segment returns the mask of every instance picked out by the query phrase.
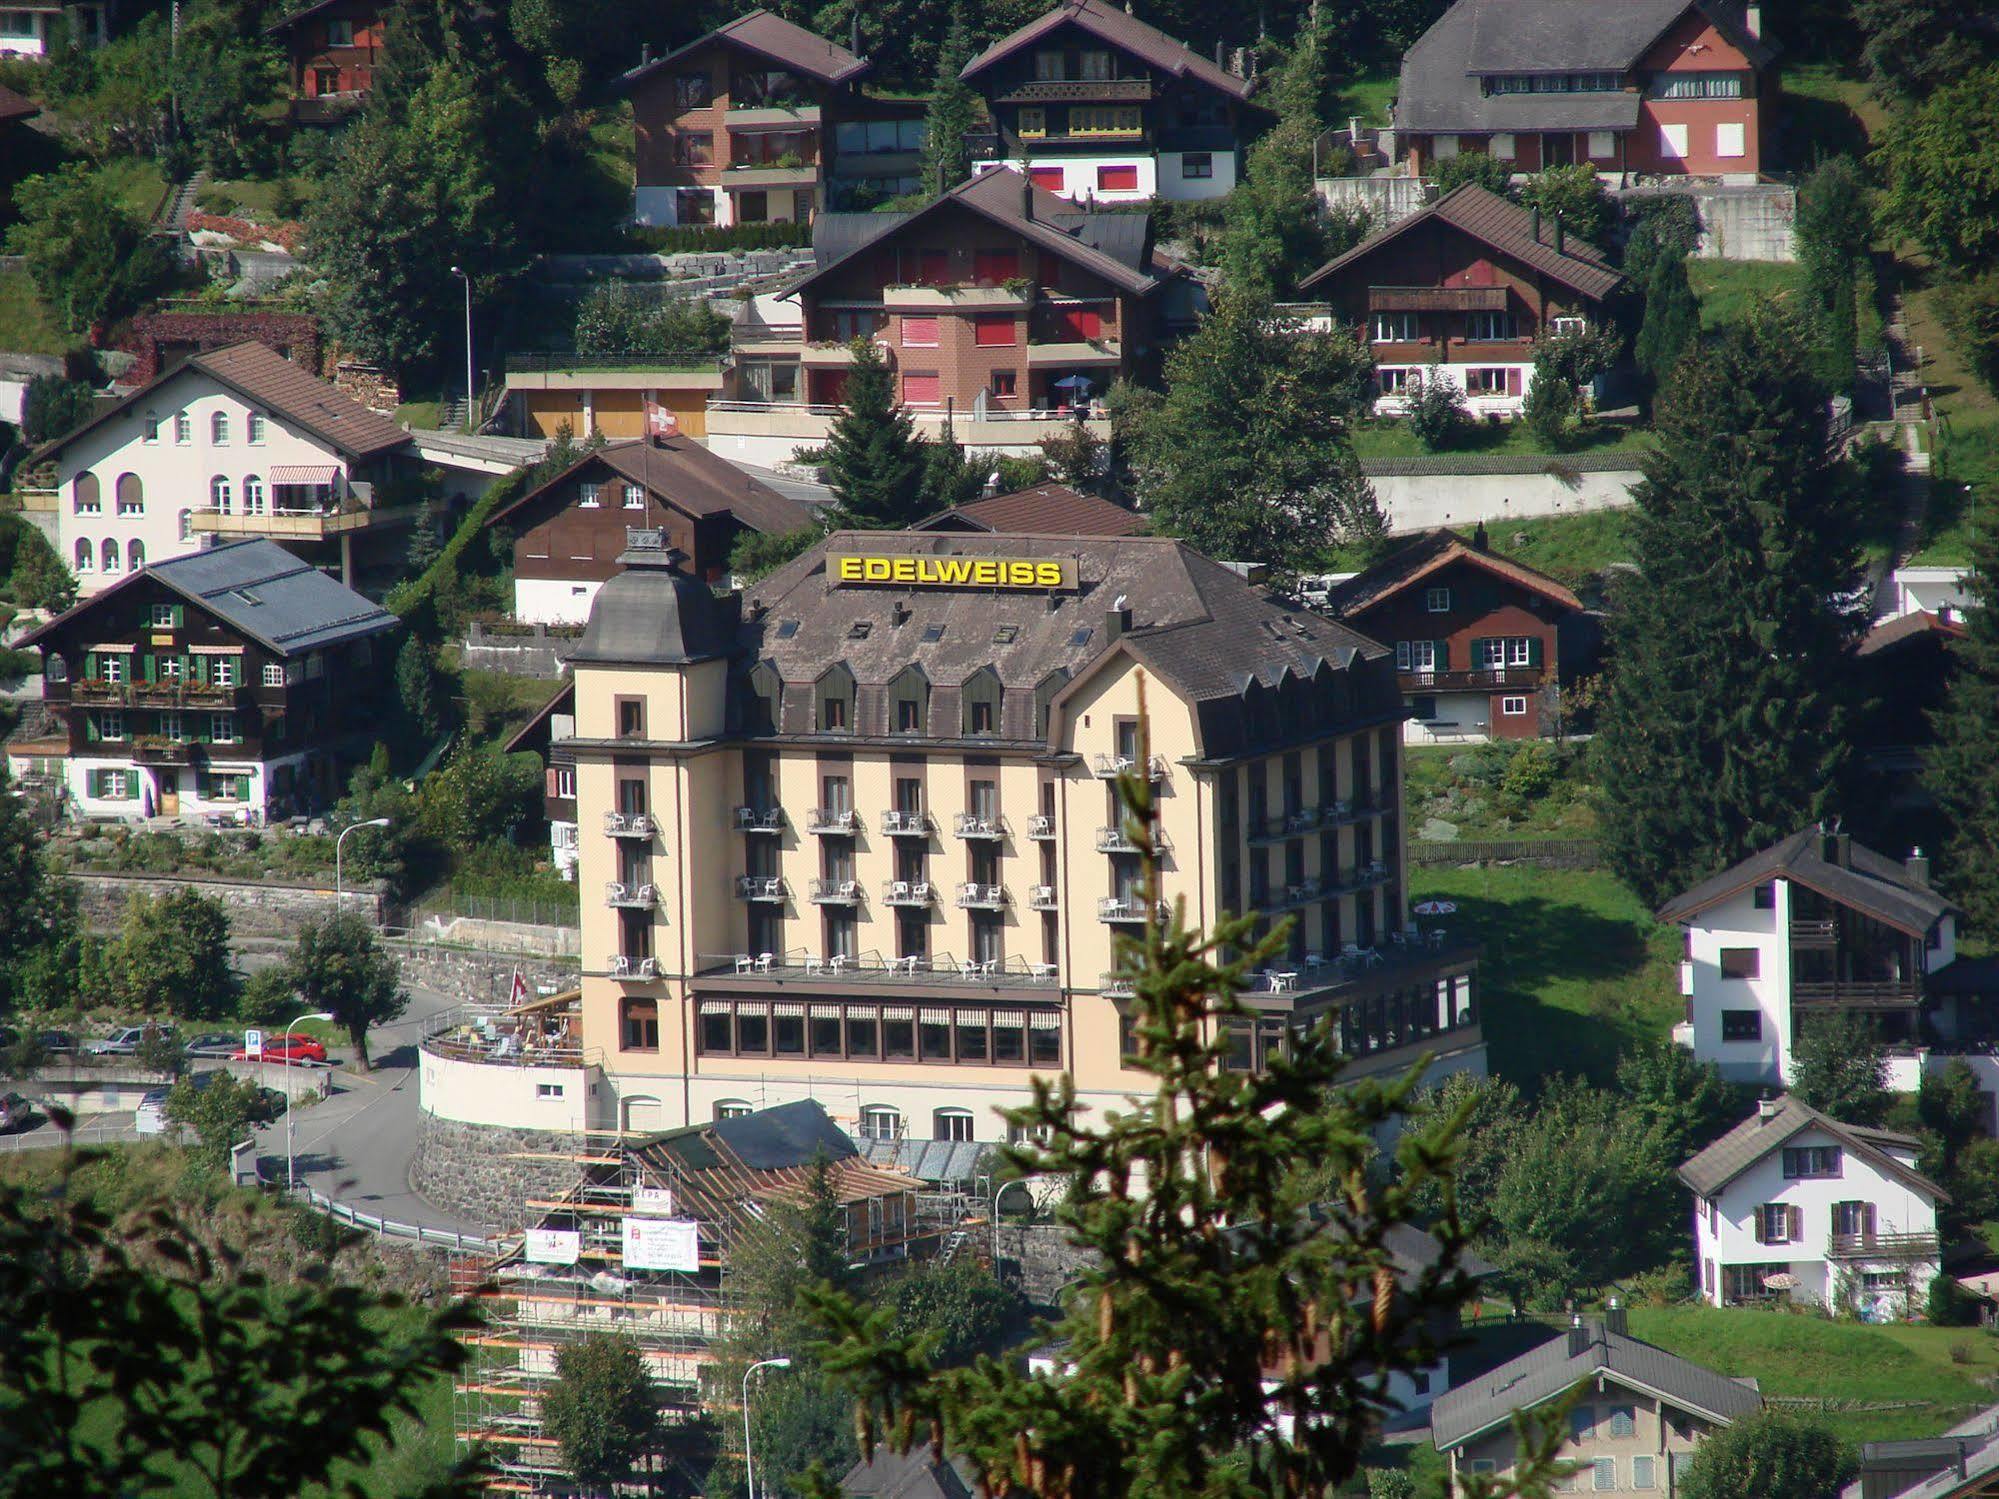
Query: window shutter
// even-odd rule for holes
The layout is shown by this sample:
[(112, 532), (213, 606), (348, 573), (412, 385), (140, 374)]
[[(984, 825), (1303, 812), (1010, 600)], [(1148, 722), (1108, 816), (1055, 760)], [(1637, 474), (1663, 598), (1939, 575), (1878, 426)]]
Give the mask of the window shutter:
[(1522, 392), (1522, 370), (1516, 366), (1507, 369), (1506, 376), (1506, 384), (1507, 394), (1511, 396), (1519, 396)]
[[(86, 791), (88, 796), (96, 798), (101, 796), (101, 772), (93, 769), (86, 772)], [(94, 733), (87, 736), (95, 738)]]
[(140, 660), (144, 682), (151, 683), (155, 681), (157, 668), (155, 654), (147, 653)]
[(94, 653), (86, 653), (83, 660), (83, 674), (86, 680), (94, 680), (98, 678), (98, 656)]
[(1801, 1242), (1803, 1238), (1802, 1211), (1801, 1207), (1793, 1205), (1787, 1208), (1787, 1239), (1792, 1242)]
[(1766, 1234), (1766, 1214), (1763, 1206), (1758, 1206), (1753, 1213), (1755, 1243), (1764, 1244), (1768, 1242)]
[(1451, 669), (1450, 662), (1450, 652), (1448, 639), (1439, 639), (1434, 642), (1435, 660), (1435, 670), (1440, 671), (1447, 671)]
[(1544, 640), (1538, 636), (1532, 636), (1529, 642), (1529, 664), (1534, 668), (1541, 668), (1544, 663)]
[(545, 793), (547, 797), (554, 798), (558, 797), (557, 782), (557, 773), (555, 769), (551, 768), (545, 771)]
[(1864, 1205), (1863, 1214), (1863, 1232), (1869, 1239), (1873, 1238), (1876, 1232), (1876, 1205), (1870, 1202)]
[(1395, 645), (1396, 663), (1398, 670), (1407, 671), (1412, 669), (1411, 644), (1407, 641), (1397, 641)]

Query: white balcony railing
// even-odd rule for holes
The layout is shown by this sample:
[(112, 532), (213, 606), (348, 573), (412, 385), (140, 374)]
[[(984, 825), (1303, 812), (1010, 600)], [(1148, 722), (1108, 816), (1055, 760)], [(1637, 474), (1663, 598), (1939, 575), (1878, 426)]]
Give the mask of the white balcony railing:
[(648, 812), (633, 812), (607, 811), (604, 815), (604, 827), (607, 835), (614, 837), (650, 838), (654, 831), (653, 822)]
[(1006, 826), (1002, 816), (982, 816), (965, 811), (954, 818), (954, 834), (961, 839), (981, 839), (996, 840), (1006, 838)]
[(959, 887), (956, 903), (960, 909), (980, 909), (995, 910), (1002, 909), (1006, 903), (1006, 891), (1003, 885), (968, 882)]
[(622, 908), (650, 909), (657, 904), (657, 889), (652, 883), (630, 883), (614, 881), (606, 883), (605, 900), (608, 906)]
[(926, 837), (929, 831), (929, 816), (921, 810), (892, 810), (881, 813), (883, 835), (905, 837), (911, 836)]

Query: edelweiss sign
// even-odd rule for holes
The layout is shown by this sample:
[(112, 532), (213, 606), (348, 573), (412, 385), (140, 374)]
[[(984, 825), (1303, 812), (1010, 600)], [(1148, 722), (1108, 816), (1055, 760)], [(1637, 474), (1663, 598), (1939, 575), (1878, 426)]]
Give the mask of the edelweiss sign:
[(826, 563), (828, 577), (838, 584), (883, 584), (904, 586), (1030, 589), (1061, 590), (1077, 587), (1075, 560), (946, 556), (828, 554)]

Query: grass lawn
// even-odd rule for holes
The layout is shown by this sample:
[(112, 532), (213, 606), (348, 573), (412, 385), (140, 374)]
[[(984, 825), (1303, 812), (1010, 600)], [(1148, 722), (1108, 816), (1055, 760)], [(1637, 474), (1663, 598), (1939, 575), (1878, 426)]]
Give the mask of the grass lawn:
[(1510, 521), (1487, 526), (1493, 551), (1573, 584), (1616, 563), (1629, 562), (1633, 555), (1630, 533), (1631, 512), (1625, 508), (1572, 515)]
[(1411, 867), (1409, 881), (1411, 901), (1442, 897), (1456, 902), (1459, 911), (1444, 923), (1453, 934), (1471, 935), (1483, 944), (1483, 1022), (1493, 1071), (1532, 1091), (1555, 1072), (1584, 1075), (1600, 1086), (1612, 1080), (1617, 1056), (1638, 1041), (1662, 1037), (1683, 1013), (1675, 974), (1680, 945), (1678, 932), (1655, 921), (1640, 901), (1607, 872), (1492, 865), (1476, 867)]
[(167, 190), (167, 185), (156, 164), (150, 159), (135, 157), (118, 157), (107, 161), (98, 169), (98, 175), (115, 198), (130, 212), (148, 221), (161, 205)]
[[(224, 193), (238, 204), (238, 211), (256, 222), (267, 224), (279, 222), (285, 218), (277, 206), (282, 179), (262, 180), (230, 179), (209, 183), (203, 192), (214, 190)], [(292, 185), (302, 193), (307, 184), (305, 179), (295, 179)]]
[(1832, 63), (1786, 63), (1783, 79), (1784, 107), (1782, 127), (1788, 160), (1806, 165), (1824, 156), (1840, 154), (1864, 156), (1871, 137), (1886, 116), (1861, 77)]
[(1729, 1375), (1756, 1377), (1765, 1396), (1802, 1396), (1819, 1403), (1848, 1443), (1935, 1435), (1991, 1403), (1991, 1392), (1980, 1381), (1999, 1377), (1999, 1341), (1974, 1329), (1863, 1325), (1753, 1309), (1633, 1307), (1628, 1315), (1633, 1335)]
[(1981, 383), (1944, 333), (1938, 307), (1939, 289), (1933, 285), (1914, 286), (1904, 295), (1910, 341), (1922, 351), (1925, 375), (1937, 415), (1933, 461), (1933, 488), (1922, 541), (1912, 560), (1921, 563), (1968, 563), (1974, 503), (1989, 503), (1999, 488), (1999, 400)]
[[(1582, 752), (1555, 751), (1559, 768), (1553, 786), (1544, 794), (1518, 807), (1497, 794), (1496, 780), (1520, 747), (1498, 744), (1413, 746), (1405, 751), (1405, 801), (1411, 838), (1421, 838), (1424, 823), (1435, 817), (1456, 827), (1458, 840), (1513, 839), (1583, 839), (1595, 836), (1597, 820)], [(1536, 752), (1548, 752), (1552, 747), (1535, 743)]]
[(1796, 263), (1779, 262), (1688, 259), (1687, 266), (1689, 281), (1700, 305), (1702, 326), (1711, 329), (1744, 321), (1753, 306), (1764, 301), (1795, 305), (1804, 295), (1804, 269)]
[[(1557, 453), (1541, 442), (1525, 422), (1486, 423), (1475, 428), (1466, 444), (1452, 452), (1484, 454), (1547, 456), (1554, 460), (1574, 454), (1629, 453), (1634, 457), (1650, 449), (1652, 438), (1648, 431), (1621, 424), (1600, 423), (1584, 428), (1576, 445)], [(1356, 455), (1364, 460), (1439, 456), (1424, 448), (1406, 422), (1381, 420), (1362, 422), (1353, 428), (1352, 443)]]
[(1356, 117), (1365, 125), (1383, 126), (1389, 124), (1389, 111), (1398, 89), (1399, 76), (1395, 71), (1364, 72), (1350, 81), (1340, 90), (1331, 123), (1344, 127), (1348, 116)]
[(0, 270), (0, 349), (10, 352), (55, 355), (64, 353), (73, 341), (61, 328), (39, 295), (26, 270)]

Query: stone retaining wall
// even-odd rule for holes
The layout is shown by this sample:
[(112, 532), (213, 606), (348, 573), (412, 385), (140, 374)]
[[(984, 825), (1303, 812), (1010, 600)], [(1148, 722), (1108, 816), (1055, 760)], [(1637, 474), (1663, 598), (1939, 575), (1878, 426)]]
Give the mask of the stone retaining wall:
[(579, 1153), (577, 1137), (544, 1131), (465, 1124), (439, 1118), (425, 1111), (420, 1116), (418, 1142), (409, 1172), (412, 1188), (438, 1207), (504, 1235), (517, 1232), (543, 1215), (524, 1206), (529, 1199), (557, 1198), (577, 1184), (583, 1168), (571, 1160), (520, 1159), (528, 1154), (572, 1156)]
[(549, 984), (565, 989), (576, 987), (580, 980), (579, 966), (572, 962), (439, 948), (419, 942), (401, 941), (389, 945), (400, 961), (405, 980), (468, 1001), (504, 1002), (508, 997), (514, 972), (519, 972), (532, 993)]
[(245, 882), (197, 872), (173, 873), (71, 871), (68, 877), (78, 891), (85, 920), (102, 930), (114, 927), (122, 920), (133, 891), (155, 895), (180, 887), (191, 887), (221, 902), (229, 912), (234, 937), (291, 938), (302, 920), (326, 916), (337, 908), (357, 913), (378, 924), (385, 918), (383, 890), (369, 884), (347, 887), (338, 898), (330, 887), (276, 882)]

